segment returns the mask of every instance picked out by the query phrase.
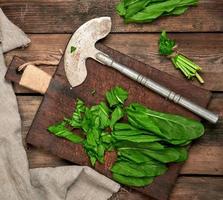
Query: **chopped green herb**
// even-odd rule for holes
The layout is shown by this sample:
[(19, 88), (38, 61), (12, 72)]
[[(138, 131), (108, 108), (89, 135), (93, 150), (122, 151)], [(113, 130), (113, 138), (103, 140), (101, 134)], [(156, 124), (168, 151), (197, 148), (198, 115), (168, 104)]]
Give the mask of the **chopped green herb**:
[(76, 47), (72, 46), (71, 45), (71, 49), (70, 52), (73, 53), (76, 51)]
[(82, 143), (84, 139), (70, 131), (70, 130), (66, 128), (66, 123), (64, 122), (60, 123), (59, 123), (48, 127), (48, 131), (49, 131), (58, 137), (64, 138), (74, 143)]
[(106, 97), (108, 104), (109, 102), (110, 107), (111, 107), (115, 106), (120, 105), (120, 106), (124, 104), (125, 101), (128, 97), (128, 92), (122, 88), (118, 86), (115, 86), (117, 87), (111, 89), (110, 91), (106, 92)]
[(110, 127), (113, 128), (113, 127), (117, 122), (118, 121), (122, 118), (123, 118), (124, 114), (124, 112), (122, 108), (118, 106), (114, 109), (114, 110), (111, 115)]

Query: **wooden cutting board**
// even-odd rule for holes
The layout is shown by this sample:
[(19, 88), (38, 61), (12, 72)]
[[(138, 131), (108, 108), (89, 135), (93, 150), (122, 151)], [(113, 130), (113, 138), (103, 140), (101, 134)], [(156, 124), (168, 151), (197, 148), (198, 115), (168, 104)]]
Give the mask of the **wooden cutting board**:
[[(88, 59), (86, 63), (88, 74), (87, 78), (82, 85), (72, 89), (66, 79), (62, 57), (60, 63), (40, 106), (27, 136), (27, 142), (37, 147), (42, 148), (60, 157), (80, 165), (86, 165), (90, 166), (89, 160), (84, 150), (81, 145), (74, 144), (64, 139), (58, 138), (48, 132), (46, 127), (62, 120), (65, 116), (70, 117), (74, 109), (75, 99), (79, 98), (85, 101), (87, 105), (92, 106), (104, 100), (104, 96), (106, 91), (117, 85), (121, 86), (129, 91), (129, 97), (127, 103), (134, 102), (139, 102), (154, 110), (178, 114), (200, 120), (199, 118), (190, 112), (158, 95), (126, 77), (113, 69), (102, 65), (92, 59)], [(206, 107), (212, 95), (207, 91), (199, 88), (189, 83), (187, 83), (138, 61), (112, 49), (102, 45), (98, 45), (99, 49), (112, 56), (116, 61), (140, 72), (144, 75), (186, 97), (200, 105)], [(156, 178), (152, 184), (146, 187), (140, 188), (133, 188), (153, 198), (160, 200), (166, 200), (168, 197), (175, 183), (177, 177), (181, 168), (182, 164), (171, 164), (167, 173)], [(109, 169), (115, 161), (116, 157), (115, 153), (106, 153), (105, 160), (105, 164), (103, 165), (97, 163), (95, 169), (106, 176), (111, 177)], [(21, 77), (16, 71), (16, 67), (21, 64), (21, 60), (15, 57), (10, 65), (5, 78), (18, 83)], [(93, 90), (97, 91), (93, 96), (92, 93)]]

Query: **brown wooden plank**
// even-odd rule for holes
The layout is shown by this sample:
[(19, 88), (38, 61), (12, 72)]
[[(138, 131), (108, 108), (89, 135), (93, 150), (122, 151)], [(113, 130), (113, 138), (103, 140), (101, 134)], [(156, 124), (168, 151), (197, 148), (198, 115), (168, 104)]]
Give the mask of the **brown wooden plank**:
[(171, 200), (193, 200), (191, 199), (198, 200), (211, 200), (216, 199), (214, 200), (219, 200), (223, 199), (223, 178), (221, 177), (182, 177), (180, 178), (179, 178), (173, 191), (170, 197)]
[[(181, 174), (200, 174), (219, 175), (223, 175), (223, 162), (222, 158), (223, 144), (223, 121), (221, 120), (218, 125), (207, 125), (207, 129), (205, 135), (200, 139), (192, 146), (190, 151), (189, 158), (181, 170)], [(38, 108), (41, 102), (42, 98), (41, 96), (17, 96), (18, 101), (19, 105), (19, 109), (22, 119), (23, 130), (22, 134), (24, 139), (29, 129)], [(66, 164), (70, 164), (69, 163), (51, 154), (41, 150), (34, 147), (29, 147), (28, 154), (31, 169), (32, 168), (48, 166), (58, 166)], [(212, 111), (219, 112), (221, 111), (220, 116), (223, 116), (222, 109), (223, 111), (223, 96), (218, 97), (214, 97), (209, 107)]]
[(21, 115), (22, 123), (22, 132), (23, 144), (25, 145), (29, 162), (29, 164), (30, 168), (43, 167), (51, 167), (58, 166), (67, 165), (70, 163), (69, 162), (55, 156), (50, 153), (34, 147), (28, 146), (27, 148), (27, 145), (25, 141), (26, 136), (31, 125), (34, 117), (37, 111), (42, 100), (42, 96), (17, 96), (18, 103), (20, 115)]
[(223, 136), (222, 132), (223, 128), (223, 121), (222, 121), (214, 128), (207, 128), (205, 135), (193, 144), (190, 150), (189, 157), (185, 164), (184, 165), (181, 171), (181, 174), (206, 174), (219, 175), (223, 175), (223, 162), (222, 158), (223, 158), (222, 154), (223, 148)]
[[(200, 85), (196, 80), (191, 82), (199, 87), (214, 91), (223, 91), (223, 83), (222, 79), (223, 75), (223, 34), (209, 33), (210, 34), (197, 33), (195, 34), (171, 34), (170, 36), (175, 39), (179, 45), (181, 51), (187, 55), (203, 68), (203, 76), (205, 80), (205, 85)], [(119, 51), (148, 64), (160, 70), (182, 79), (182, 82), (188, 82), (179, 71), (174, 68), (171, 62), (164, 57), (158, 55), (157, 48), (158, 34), (111, 34), (107, 39), (102, 42), (108, 46), (118, 50)], [(29, 47), (23, 50), (19, 49), (6, 54), (6, 60), (8, 65), (11, 61), (13, 56), (16, 55), (27, 60), (52, 60), (59, 59), (61, 56), (60, 49), (64, 50), (66, 44), (70, 37), (70, 34), (31, 34), (30, 36), (32, 43)], [(55, 70), (55, 66), (45, 66), (42, 68), (51, 74), (53, 74)], [(23, 88), (16, 86), (15, 88), (17, 93), (31, 93)]]
[(22, 137), (25, 145), (25, 138), (28, 131), (31, 125), (35, 115), (37, 111), (42, 100), (42, 97), (40, 96), (17, 96), (17, 98), (19, 109), (20, 114), (22, 121)]
[(219, 114), (221, 120), (215, 125), (210, 124), (206, 124), (206, 132), (204, 136), (195, 142), (192, 146), (190, 150), (189, 158), (183, 167), (181, 171), (181, 174), (209, 174), (209, 170), (210, 170), (212, 175), (222, 175), (223, 173), (223, 162), (222, 158), (223, 144), (223, 119), (222, 121), (223, 113), (223, 94), (221, 93), (218, 95), (214, 95), (214, 96), (209, 106), (209, 109)]
[(27, 154), (29, 163), (29, 167), (31, 168), (48, 167), (53, 167), (69, 165), (73, 165), (73, 164), (50, 153), (40, 149), (38, 149), (34, 147), (29, 147), (28, 145)]
[(115, 5), (119, 0), (108, 1), (106, 0), (97, 0), (97, 3), (93, 0), (88, 0), (82, 1), (78, 0), (74, 1), (66, 0), (59, 0), (55, 1), (51, 0), (38, 0), (40, 1), (32, 0), (1, 0), (0, 6), (9, 18), (26, 32), (33, 33), (71, 33), (84, 22), (90, 19), (101, 16), (112, 16), (113, 24), (112, 32), (149, 32), (160, 31), (160, 29), (166, 29), (167, 31), (178, 32), (208, 32), (223, 31), (223, 25), (222, 21), (223, 15), (223, 2), (218, 0), (200, 0), (199, 5), (188, 10), (184, 15), (178, 16), (174, 16), (162, 18), (152, 23), (141, 25), (132, 24), (128, 25), (124, 24), (122, 19), (115, 13)]
[[(219, 200), (223, 199), (223, 178), (221, 177), (180, 177), (178, 179), (174, 189), (169, 199), (170, 200)], [(145, 200), (149, 199), (147, 197), (135, 191), (129, 191), (122, 188), (117, 194), (113, 195), (113, 197), (109, 199), (112, 200)]]

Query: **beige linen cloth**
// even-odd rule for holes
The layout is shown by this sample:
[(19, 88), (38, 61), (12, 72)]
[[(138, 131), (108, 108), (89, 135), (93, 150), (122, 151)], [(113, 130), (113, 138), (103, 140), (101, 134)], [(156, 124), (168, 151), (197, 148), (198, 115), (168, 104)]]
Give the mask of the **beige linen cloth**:
[(11, 23), (0, 9), (0, 27), (1, 37), (0, 52), (0, 200), (81, 200), (104, 200), (109, 198), (113, 193), (118, 191), (120, 186), (116, 183), (88, 167), (74, 166), (70, 166), (51, 168), (38, 168), (29, 170), (29, 168), (26, 153), (22, 143), (21, 132), (21, 123), (16, 98), (10, 83), (6, 82), (4, 79), (6, 68), (4, 60), (3, 53), (18, 47), (25, 46), (31, 41), (27, 37), (18, 27)]

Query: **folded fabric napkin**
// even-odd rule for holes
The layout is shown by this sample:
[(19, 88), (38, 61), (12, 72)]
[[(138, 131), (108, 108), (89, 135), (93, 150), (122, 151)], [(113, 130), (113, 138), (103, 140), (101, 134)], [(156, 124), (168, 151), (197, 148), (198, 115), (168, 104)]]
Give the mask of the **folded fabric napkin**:
[(29, 170), (28, 162), (26, 153), (22, 143), (21, 130), (21, 122), (15, 95), (11, 85), (4, 80), (4, 77), (6, 70), (3, 53), (18, 47), (26, 46), (30, 41), (26, 35), (16, 26), (12, 24), (0, 9), (0, 38), (1, 42), (0, 47), (0, 199), (3, 200), (71, 200), (104, 200), (109, 198), (113, 193), (118, 191), (120, 187), (118, 184), (88, 167), (74, 166), (70, 166), (51, 168), (38, 168)]

